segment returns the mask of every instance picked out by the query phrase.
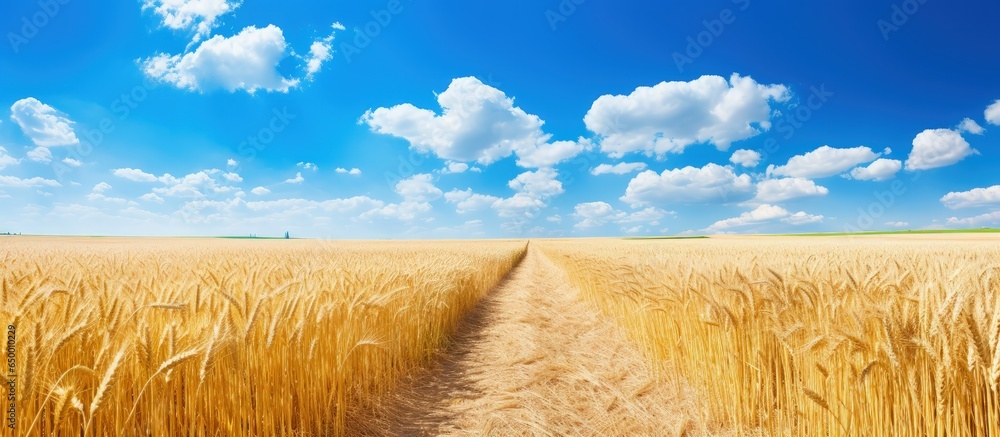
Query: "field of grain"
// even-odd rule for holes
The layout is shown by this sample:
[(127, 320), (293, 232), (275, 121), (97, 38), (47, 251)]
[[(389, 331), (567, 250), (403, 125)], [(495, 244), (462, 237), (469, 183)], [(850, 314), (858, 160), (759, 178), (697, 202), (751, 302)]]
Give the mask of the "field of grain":
[(728, 238), (700, 240), (591, 241), (543, 241), (537, 246), (566, 272), (585, 298), (626, 329), (663, 371), (691, 383), (706, 402), (707, 416), (717, 427), (734, 429), (741, 434), (879, 436), (953, 435), (1000, 436), (1000, 243), (989, 237), (946, 237), (921, 238)]
[(332, 242), (295, 240), (151, 239), (17, 237), (0, 240), (0, 320), (16, 327), (17, 435), (819, 435), (842, 436), (951, 435), (1000, 436), (1000, 240), (996, 236), (937, 236), (791, 237), (717, 237), (693, 240), (628, 240), (606, 239), (437, 242)]
[(17, 435), (329, 435), (345, 433), (345, 419), (352, 410), (362, 409), (393, 388), (399, 376), (427, 362), (453, 332), (460, 318), (524, 256), (525, 242), (426, 243), (279, 241), (172, 239), (16, 238), (0, 241), (0, 319), (17, 328)]

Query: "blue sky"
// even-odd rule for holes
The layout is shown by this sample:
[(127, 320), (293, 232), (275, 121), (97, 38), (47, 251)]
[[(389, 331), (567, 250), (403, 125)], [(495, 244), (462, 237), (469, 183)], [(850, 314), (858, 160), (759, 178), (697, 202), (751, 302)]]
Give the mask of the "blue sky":
[(767, 4), (759, 0), (718, 0), (684, 4), (587, 0), (429, 3), (406, 0), (344, 2), (189, 0), (101, 2), (36, 0), (3, 3), (0, 24), (6, 43), (0, 50), (0, 232), (101, 235), (276, 235), (340, 238), (450, 238), (710, 234), (981, 227), (1000, 225), (1000, 183), (992, 171), (1000, 142), (1000, 50), (991, 31), (1000, 18), (1000, 5), (965, 1), (849, 1), (826, 4)]

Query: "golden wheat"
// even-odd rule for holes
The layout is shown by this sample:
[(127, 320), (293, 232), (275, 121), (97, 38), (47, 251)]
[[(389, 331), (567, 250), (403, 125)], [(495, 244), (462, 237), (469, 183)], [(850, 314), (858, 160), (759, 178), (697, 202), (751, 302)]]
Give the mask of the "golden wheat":
[(3, 241), (0, 258), (14, 261), (0, 272), (0, 318), (18, 327), (18, 366), (26, 371), (17, 389), (18, 434), (26, 435), (344, 435), (347, 413), (369, 406), (394, 387), (400, 377), (433, 357), (464, 315), (525, 255), (525, 242), (508, 241), (463, 243), (386, 242), (244, 241), (183, 239), (111, 240), (27, 238)]
[(706, 416), (722, 426), (744, 433), (772, 435), (958, 435), (999, 436), (1000, 432), (1000, 245), (991, 242), (957, 241), (926, 242), (901, 239), (727, 239), (676, 241), (544, 241), (539, 245), (552, 260), (563, 267), (588, 300), (620, 323), (664, 370), (677, 373), (698, 389), (709, 407)]

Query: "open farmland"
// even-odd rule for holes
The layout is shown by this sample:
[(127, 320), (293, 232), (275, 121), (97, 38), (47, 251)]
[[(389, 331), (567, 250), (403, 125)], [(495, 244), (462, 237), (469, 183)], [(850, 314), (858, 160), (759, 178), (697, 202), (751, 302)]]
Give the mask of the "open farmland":
[(563, 240), (443, 242), (326, 242), (303, 240), (12, 238), (0, 241), (2, 319), (17, 327), (18, 435), (1000, 435), (1000, 240), (993, 236), (921, 235), (846, 237), (718, 237), (690, 240)]
[(209, 239), (19, 239), (5, 239), (0, 246), (2, 311), (0, 318), (16, 327), (18, 364), (17, 409), (19, 434), (110, 435), (324, 435), (344, 432), (345, 415), (390, 388), (400, 374), (428, 360), (464, 314), (512, 268), (524, 254), (525, 242), (431, 243), (321, 243), (314, 241), (233, 241)]
[(707, 403), (706, 417), (722, 426), (750, 434), (777, 435), (1000, 435), (1000, 246), (996, 237), (974, 235), (928, 236), (719, 238), (682, 241), (557, 241), (540, 243), (545, 253), (566, 271), (588, 300), (618, 322), (665, 372), (672, 373), (693, 385)]

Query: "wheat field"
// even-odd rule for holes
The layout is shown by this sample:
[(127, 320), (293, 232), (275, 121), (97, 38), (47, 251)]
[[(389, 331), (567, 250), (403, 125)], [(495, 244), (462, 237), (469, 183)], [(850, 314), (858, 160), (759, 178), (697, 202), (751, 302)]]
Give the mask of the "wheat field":
[(994, 241), (919, 241), (892, 239), (780, 237), (776, 238), (645, 241), (552, 241), (539, 244), (545, 253), (564, 269), (590, 302), (619, 323), (660, 367), (692, 384), (706, 401), (707, 416), (721, 427), (752, 435), (843, 435), (892, 436), (947, 435), (1000, 436), (1000, 246)]
[(18, 355), (17, 428), (20, 435), (343, 435), (346, 415), (390, 390), (398, 376), (426, 362), (451, 334), (460, 318), (522, 258), (525, 242), (429, 243), (201, 240), (195, 239), (31, 239), (6, 240), (0, 247), (0, 318), (16, 326)]
[(17, 330), (17, 435), (788, 435), (800, 436), (1000, 435), (1000, 245), (988, 238), (890, 238), (721, 237), (693, 240), (616, 240), (610, 239), (437, 242), (337, 242), (298, 240), (30, 238), (3, 239), (0, 250), (0, 316)]

